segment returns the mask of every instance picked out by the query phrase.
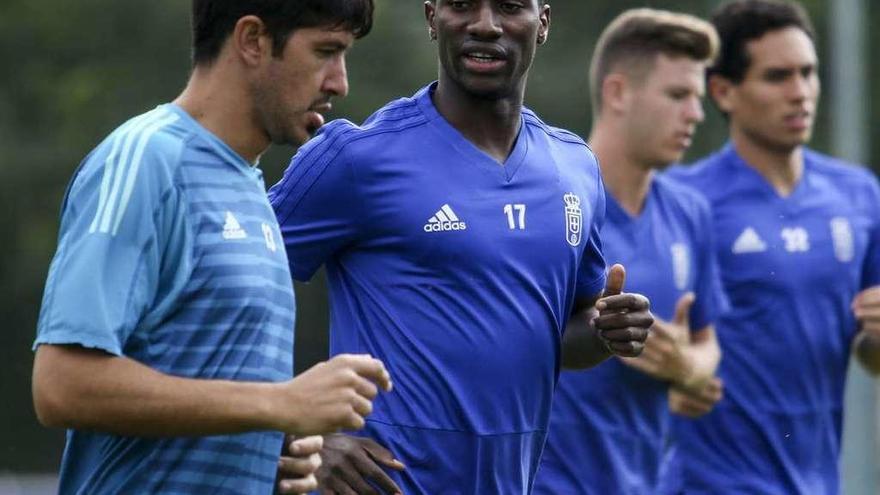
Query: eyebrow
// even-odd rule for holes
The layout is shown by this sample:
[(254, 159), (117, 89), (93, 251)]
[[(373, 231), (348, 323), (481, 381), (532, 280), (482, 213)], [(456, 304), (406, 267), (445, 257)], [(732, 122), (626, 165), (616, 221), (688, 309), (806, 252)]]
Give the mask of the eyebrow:
[(333, 39), (331, 40), (326, 40), (318, 41), (314, 44), (322, 48), (331, 48), (341, 50), (347, 50), (352, 45)]

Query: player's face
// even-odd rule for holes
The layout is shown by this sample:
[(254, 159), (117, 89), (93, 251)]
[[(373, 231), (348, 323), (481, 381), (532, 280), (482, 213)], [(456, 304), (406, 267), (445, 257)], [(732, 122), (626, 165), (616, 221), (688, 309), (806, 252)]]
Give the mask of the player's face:
[(649, 168), (662, 168), (680, 160), (691, 144), (696, 127), (705, 118), (701, 100), (705, 92), (705, 64), (687, 57), (671, 57), (661, 54), (656, 57), (654, 67), (633, 86), (626, 113), (626, 126), (627, 146), (632, 156), (636, 157), (638, 162), (646, 164)]
[(751, 63), (742, 83), (732, 84), (719, 78), (719, 91), (713, 90), (713, 95), (721, 94), (717, 100), (721, 109), (728, 113), (732, 131), (760, 146), (777, 152), (788, 152), (808, 141), (811, 137), (820, 88), (817, 70), (817, 57), (813, 43), (802, 30), (792, 27), (769, 32), (762, 37), (746, 44)]
[(324, 122), (323, 114), (331, 109), (330, 99), (334, 96), (344, 96), (349, 92), (344, 54), (354, 41), (354, 35), (347, 31), (324, 28), (302, 28), (294, 31), (288, 39), (281, 56), (269, 59), (254, 88), (256, 117), (273, 144), (302, 145)]
[(498, 99), (514, 96), (522, 97), (524, 91), (527, 74), (533, 60), (537, 44), (546, 40), (550, 19), (550, 9), (548, 5), (540, 6), (538, 0), (438, 0), (425, 3), (426, 16), (430, 29), (435, 33), (439, 51), (441, 84), (453, 84), (469, 93), (483, 98)]

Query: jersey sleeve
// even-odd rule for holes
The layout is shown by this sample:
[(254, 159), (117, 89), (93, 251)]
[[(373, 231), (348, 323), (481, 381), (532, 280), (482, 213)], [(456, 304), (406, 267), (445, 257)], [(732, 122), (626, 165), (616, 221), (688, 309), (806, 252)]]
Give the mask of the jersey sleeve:
[(696, 270), (694, 284), (695, 299), (689, 315), (692, 331), (698, 331), (709, 325), (715, 324), (718, 318), (729, 309), (729, 302), (724, 291), (720, 275), (720, 270), (714, 243), (714, 232), (710, 207), (707, 202), (701, 201), (694, 202), (695, 218), (694, 229), (692, 233), (695, 239), (696, 253), (694, 253)]
[(593, 298), (599, 295), (605, 287), (606, 279), (606, 264), (603, 253), (600, 232), (605, 219), (606, 202), (605, 195), (605, 189), (598, 166), (596, 166), (596, 196), (590, 228), (590, 233), (582, 257), (578, 272), (576, 294), (577, 298)]
[(122, 355), (126, 342), (154, 303), (158, 286), (164, 273), (174, 277), (181, 259), (181, 229), (168, 228), (180, 223), (176, 212), (178, 198), (168, 175), (168, 150), (148, 145), (148, 138), (143, 148), (115, 146), (112, 137), (86, 159), (71, 181), (62, 208), (61, 225), (57, 250), (51, 263), (44, 293), (34, 348), (43, 344), (71, 344), (102, 350), (115, 355)]
[(868, 207), (868, 216), (872, 221), (869, 231), (868, 246), (862, 272), (861, 289), (880, 285), (880, 187), (876, 178), (872, 174), (869, 178), (870, 190), (870, 203)]
[(337, 121), (332, 123), (311, 141), (301, 148), (293, 158), (281, 181), (270, 189), (269, 198), (277, 216), (287, 252), (291, 273), (296, 280), (308, 281), (323, 263), (342, 251), (356, 239), (359, 233), (358, 218), (363, 212), (361, 207), (351, 163), (343, 152), (342, 135), (349, 124)]

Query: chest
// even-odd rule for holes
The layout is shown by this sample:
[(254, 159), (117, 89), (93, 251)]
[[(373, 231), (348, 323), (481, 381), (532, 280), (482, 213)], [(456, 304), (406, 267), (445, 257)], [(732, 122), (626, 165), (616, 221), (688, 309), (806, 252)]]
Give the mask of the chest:
[(649, 218), (643, 218), (636, 222), (608, 217), (602, 231), (603, 248), (608, 264), (621, 263), (627, 268), (627, 289), (647, 296), (652, 301), (652, 311), (664, 318), (672, 318), (677, 300), (687, 292), (696, 290), (699, 269), (698, 258), (701, 248), (700, 242), (688, 226), (673, 218), (655, 213)]
[(806, 287), (818, 287), (841, 290), (850, 290), (857, 285), (869, 242), (869, 231), (872, 220), (855, 206), (837, 198), (829, 197), (824, 199), (816, 198), (798, 204), (769, 200), (738, 204), (720, 204), (715, 207), (715, 217), (719, 259), (726, 284), (732, 286), (759, 283), (781, 290), (802, 290)]
[(277, 221), (259, 182), (233, 174), (220, 174), (208, 180), (204, 179), (185, 191), (189, 220), (192, 233), (192, 254), (193, 272), (190, 290), (228, 291), (229, 295), (263, 297), (267, 294), (279, 293), (280, 299), (292, 292), (287, 260)]
[(499, 165), (488, 166), (484, 163), (470, 163), (466, 159), (451, 157), (447, 160), (410, 158), (386, 161), (364, 180), (367, 196), (364, 206), (370, 234), (361, 248), (389, 253), (427, 270), (446, 270), (452, 266), (478, 273), (516, 271), (524, 267), (569, 270), (579, 262), (588, 239), (598, 198), (597, 180), (587, 169), (577, 173), (565, 173), (551, 153), (538, 157), (527, 158), (512, 177)]

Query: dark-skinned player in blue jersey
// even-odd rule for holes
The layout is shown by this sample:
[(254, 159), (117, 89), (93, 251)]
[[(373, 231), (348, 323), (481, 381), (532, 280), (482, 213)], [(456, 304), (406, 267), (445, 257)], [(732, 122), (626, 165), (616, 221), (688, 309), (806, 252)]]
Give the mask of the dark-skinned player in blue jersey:
[(529, 493), (546, 436), (552, 394), (561, 367), (588, 368), (613, 355), (638, 356), (653, 320), (645, 296), (623, 293), (623, 267), (612, 267), (607, 276), (598, 233), (605, 211), (604, 188), (594, 155), (578, 136), (547, 125), (523, 105), (527, 75), (537, 47), (548, 40), (551, 7), (538, 0), (436, 0), (424, 4), (429, 36), (438, 43), (440, 79), (409, 97), (388, 104), (360, 126), (344, 121), (332, 122), (296, 155), (283, 180), (271, 189), (270, 198), (280, 222), (294, 277), (306, 281), (321, 264), (327, 266), (331, 303), (331, 352), (370, 352), (384, 361), (395, 378), (395, 392), (379, 398), (362, 439), (339, 435), (326, 437), (319, 480), (325, 493), (474, 493)]
[(721, 38), (722, 54), (710, 70), (709, 93), (728, 121), (730, 140), (723, 148), (691, 167), (676, 169), (670, 174), (703, 193), (712, 206), (722, 281), (733, 308), (718, 321), (717, 332), (724, 356), (718, 372), (725, 385), (725, 399), (709, 414), (684, 427), (681, 444), (685, 494), (839, 494), (839, 462), (843, 400), (848, 361), (852, 352), (875, 374), (880, 368), (880, 186), (869, 171), (808, 149), (820, 91), (813, 29), (801, 5), (793, 2), (746, 0), (724, 4), (711, 18)]

